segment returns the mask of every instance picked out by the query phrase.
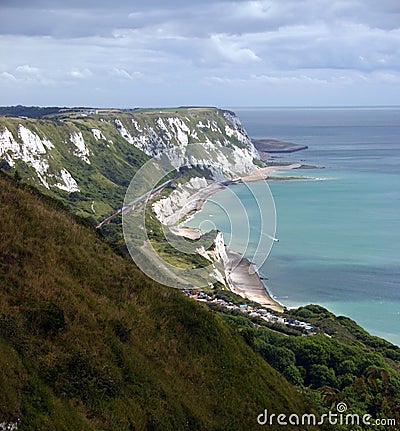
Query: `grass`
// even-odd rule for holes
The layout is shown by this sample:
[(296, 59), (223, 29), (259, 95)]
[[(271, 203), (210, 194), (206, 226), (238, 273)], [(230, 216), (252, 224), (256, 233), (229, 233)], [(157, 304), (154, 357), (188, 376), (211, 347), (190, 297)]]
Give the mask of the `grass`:
[(142, 108), (136, 109), (135, 108), (134, 113), (142, 113), (147, 114), (147, 113), (151, 114), (156, 113), (154, 114), (161, 113), (165, 113), (174, 114), (178, 113), (183, 114), (187, 114), (189, 109), (180, 107), (178, 108)]
[(180, 292), (154, 283), (137, 270), (131, 262), (116, 254), (98, 233), (72, 216), (58, 203), (22, 185), (16, 186), (11, 179), (1, 176), (0, 181), (0, 195), (2, 212), (0, 262), (0, 361), (1, 368), (0, 422), (17, 416), (21, 418), (20, 430), (197, 430), (258, 429), (255, 417), (267, 407), (274, 411), (303, 412), (311, 408), (301, 394), (247, 345), (243, 338), (207, 308), (185, 298)]
[[(349, 318), (334, 315), (319, 305), (310, 305), (285, 312), (286, 317), (292, 317), (312, 323), (317, 330), (317, 335), (302, 337), (294, 331), (283, 334), (279, 328), (271, 327), (260, 319), (254, 319), (236, 311), (232, 311), (219, 307), (213, 307), (225, 321), (243, 335), (250, 345), (289, 380), (299, 387), (307, 388), (307, 393), (320, 400), (321, 405), (330, 410), (339, 402), (346, 402), (350, 413), (369, 414), (373, 417), (392, 417), (399, 423), (400, 417), (400, 348), (384, 340), (369, 334)], [(395, 425), (389, 429), (398, 430)], [(367, 427), (359, 429), (371, 429)]]

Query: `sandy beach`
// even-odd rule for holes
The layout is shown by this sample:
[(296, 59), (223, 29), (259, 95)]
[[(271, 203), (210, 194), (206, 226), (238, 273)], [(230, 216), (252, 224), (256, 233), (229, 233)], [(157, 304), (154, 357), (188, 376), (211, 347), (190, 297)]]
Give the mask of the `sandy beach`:
[(231, 250), (227, 249), (228, 261), (226, 268), (227, 279), (230, 289), (235, 293), (241, 296), (273, 310), (279, 312), (283, 312), (283, 306), (271, 298), (268, 294), (262, 281), (249, 260), (238, 253)]
[(175, 235), (184, 237), (192, 240), (196, 240), (200, 238), (202, 235), (201, 231), (198, 229), (176, 226), (169, 226), (170, 231)]

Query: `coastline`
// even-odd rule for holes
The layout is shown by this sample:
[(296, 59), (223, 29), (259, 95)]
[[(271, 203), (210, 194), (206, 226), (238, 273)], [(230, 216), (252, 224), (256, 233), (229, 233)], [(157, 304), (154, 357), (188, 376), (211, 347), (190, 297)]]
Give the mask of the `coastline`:
[(228, 285), (231, 291), (241, 296), (257, 303), (276, 312), (283, 312), (284, 307), (276, 301), (269, 295), (267, 290), (258, 273), (251, 262), (247, 258), (242, 256), (241, 254), (227, 248), (226, 251), (228, 257), (228, 261), (225, 267)]
[(165, 218), (164, 223), (171, 228), (175, 227), (175, 233), (179, 235), (179, 229), (189, 229), (181, 226), (184, 222), (178, 222), (181, 220), (187, 221), (187, 216), (191, 213), (200, 211), (204, 205), (207, 199), (208, 199), (212, 196), (219, 191), (223, 190), (227, 184), (220, 182), (214, 182), (207, 187), (199, 191), (192, 195), (188, 203), (181, 210), (177, 211), (173, 214)]
[(266, 177), (268, 174), (275, 173), (278, 171), (297, 169), (301, 167), (302, 165), (298, 163), (291, 163), (293, 164), (285, 165), (267, 166), (254, 171), (250, 174), (248, 176), (242, 177), (241, 178), (241, 182), (249, 182), (263, 180), (267, 179)]
[[(228, 259), (224, 266), (228, 285), (231, 291), (241, 296), (257, 303), (276, 312), (283, 312), (284, 307), (272, 298), (262, 280), (253, 265), (247, 258), (236, 252), (225, 247)], [(217, 183), (213, 183), (208, 187), (193, 195), (187, 206), (176, 214), (171, 215), (166, 221), (173, 233), (191, 239), (198, 239), (201, 235), (200, 229), (184, 227), (182, 225), (189, 220), (185, 217), (190, 213), (200, 211), (207, 200), (216, 193), (224, 189), (229, 185), (256, 181), (265, 180), (267, 175), (278, 171), (285, 170), (298, 169), (302, 164), (293, 163), (288, 165), (281, 165), (269, 166), (257, 169), (248, 175), (234, 180)], [(184, 221), (176, 225), (182, 218)]]

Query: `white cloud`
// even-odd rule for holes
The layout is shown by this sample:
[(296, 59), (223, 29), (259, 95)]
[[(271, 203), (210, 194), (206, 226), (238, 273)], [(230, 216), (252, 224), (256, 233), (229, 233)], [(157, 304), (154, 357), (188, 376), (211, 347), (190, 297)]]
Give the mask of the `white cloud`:
[(205, 77), (204, 80), (205, 83), (208, 84), (227, 87), (247, 85), (249, 84), (249, 79), (242, 78), (228, 77), (211, 76), (209, 77)]
[(122, 79), (130, 80), (140, 78), (143, 76), (142, 73), (138, 72), (129, 72), (124, 69), (117, 68), (113, 68), (110, 73), (113, 76)]
[(12, 74), (8, 72), (5, 71), (0, 73), (0, 77), (4, 80), (10, 82), (16, 82), (17, 80), (17, 78)]
[(87, 68), (80, 70), (76, 69), (69, 72), (69, 76), (75, 79), (82, 80), (90, 77), (94, 74)]
[(400, 72), (390, 71), (385, 72), (377, 71), (379, 72), (374, 72), (369, 75), (364, 75), (366, 80), (369, 82), (377, 82), (383, 84), (391, 85), (393, 84), (399, 87), (400, 83)]
[[(300, 70), (289, 74), (273, 74), (249, 75), (245, 78), (224, 78), (215, 76), (207, 77), (206, 76), (205, 81), (212, 84), (234, 86), (238, 85), (247, 86), (245, 85), (254, 86), (262, 86), (266, 85), (277, 86), (325, 86), (340, 83), (338, 82), (344, 83), (343, 76), (336, 76), (333, 70), (331, 74), (327, 74), (320, 71), (319, 74), (307, 74)], [(348, 83), (353, 82), (353, 80), (346, 82)]]
[(233, 5), (227, 12), (231, 19), (246, 20), (253, 19), (257, 20), (269, 18), (273, 13), (274, 4), (270, 2), (260, 1), (248, 1), (243, 4), (241, 3)]
[(26, 65), (21, 65), (17, 67), (16, 67), (15, 71), (20, 74), (23, 75), (30, 77), (34, 77), (39, 75), (40, 73), (40, 69), (36, 67), (33, 67), (29, 65), (25, 64)]
[(215, 55), (218, 62), (218, 60), (230, 63), (237, 63), (246, 64), (260, 61), (260, 59), (253, 50), (248, 47), (242, 45), (240, 38), (230, 36), (223, 34), (214, 34), (210, 36), (209, 42), (206, 46), (207, 52), (205, 57), (211, 58)]
[(286, 76), (278, 75), (280, 76), (266, 75), (253, 76), (252, 79), (261, 82), (277, 85), (325, 85), (329, 83), (329, 80), (309, 76), (307, 75), (302, 74), (298, 75)]

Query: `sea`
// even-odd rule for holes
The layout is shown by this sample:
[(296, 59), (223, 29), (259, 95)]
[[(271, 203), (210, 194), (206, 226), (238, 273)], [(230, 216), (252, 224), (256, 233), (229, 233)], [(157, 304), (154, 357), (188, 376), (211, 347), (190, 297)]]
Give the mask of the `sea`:
[[(343, 108), (233, 108), (250, 136), (254, 138), (267, 138), (307, 145), (308, 149), (288, 154), (275, 154), (273, 161), (308, 164), (319, 168), (283, 171), (276, 175), (283, 177), (308, 177), (302, 180), (269, 181), (267, 191), (265, 181), (235, 185), (214, 195), (187, 224), (193, 227), (200, 227), (204, 230), (216, 228), (223, 232), (225, 241), (231, 248), (243, 251), (248, 258), (255, 263), (269, 293), (278, 301), (289, 308), (309, 304), (320, 304), (336, 314), (350, 317), (371, 333), (400, 346), (400, 107), (347, 107)], [(260, 235), (274, 240), (264, 245), (257, 239)], [(239, 215), (237, 207), (238, 198), (246, 216)], [(271, 192), (276, 219), (271, 213), (271, 196)]]

